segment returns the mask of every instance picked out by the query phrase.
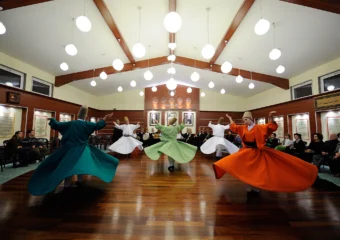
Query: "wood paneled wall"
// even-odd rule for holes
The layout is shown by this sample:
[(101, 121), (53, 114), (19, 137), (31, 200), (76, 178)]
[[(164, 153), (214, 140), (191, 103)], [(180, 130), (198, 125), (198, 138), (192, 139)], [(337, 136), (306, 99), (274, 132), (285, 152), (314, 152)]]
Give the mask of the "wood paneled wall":
[[(34, 111), (36, 110), (52, 112), (52, 116), (59, 120), (60, 113), (66, 113), (73, 114), (77, 115), (80, 105), (75, 104), (61, 100), (41, 95), (11, 87), (3, 85), (0, 85), (0, 104), (6, 104), (21, 107), (27, 107), (27, 122), (26, 130), (33, 129), (33, 123)], [(7, 98), (7, 92), (13, 92), (20, 93), (21, 97), (19, 104), (7, 103), (6, 96)], [(98, 118), (98, 110), (89, 108), (89, 118), (93, 117)], [(25, 122), (23, 122), (21, 131), (25, 131)], [(58, 133), (52, 132), (51, 136), (57, 136)], [(23, 111), (23, 117), (26, 112)]]

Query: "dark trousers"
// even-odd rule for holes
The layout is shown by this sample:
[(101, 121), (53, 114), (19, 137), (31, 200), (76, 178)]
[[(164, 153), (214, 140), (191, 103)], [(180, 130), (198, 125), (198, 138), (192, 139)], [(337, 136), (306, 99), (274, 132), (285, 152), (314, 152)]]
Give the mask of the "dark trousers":
[(340, 158), (336, 158), (338, 159), (332, 159), (329, 161), (329, 165), (331, 173), (334, 174), (339, 174), (340, 172)]

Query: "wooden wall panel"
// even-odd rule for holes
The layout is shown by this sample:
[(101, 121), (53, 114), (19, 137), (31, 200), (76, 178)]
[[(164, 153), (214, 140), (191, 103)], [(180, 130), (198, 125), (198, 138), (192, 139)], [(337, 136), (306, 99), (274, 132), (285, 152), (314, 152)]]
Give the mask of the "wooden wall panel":
[[(80, 105), (49, 97), (38, 94), (33, 93), (3, 85), (0, 85), (0, 104), (7, 104), (6, 100), (7, 92), (15, 92), (21, 94), (20, 104), (9, 104), (12, 105), (16, 105), (24, 107), (27, 107), (27, 124), (26, 129), (33, 129), (33, 121), (34, 109), (44, 110), (51, 112), (55, 112), (55, 116), (58, 121), (59, 119), (60, 113), (66, 112), (68, 113), (77, 115)], [(98, 110), (89, 108), (89, 118), (93, 117), (97, 118)], [(24, 124), (22, 126), (22, 132), (25, 128), (26, 121), (22, 120)], [(54, 133), (50, 136), (57, 136), (57, 133)]]

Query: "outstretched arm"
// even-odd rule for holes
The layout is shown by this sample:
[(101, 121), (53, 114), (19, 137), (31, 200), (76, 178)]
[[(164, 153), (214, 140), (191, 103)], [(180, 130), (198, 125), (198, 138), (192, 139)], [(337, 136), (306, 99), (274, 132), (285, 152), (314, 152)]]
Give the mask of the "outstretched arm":
[(272, 114), (276, 113), (276, 111), (271, 111), (269, 114), (268, 120), (268, 124), (267, 125), (269, 130), (269, 134), (271, 134), (271, 133), (276, 131), (278, 127), (277, 123), (274, 120), (273, 122)]
[(229, 120), (231, 125), (232, 124), (234, 123), (234, 122), (232, 118), (232, 117), (227, 114), (226, 115), (226, 116)]
[(49, 124), (51, 127), (51, 128), (60, 132), (61, 132), (67, 128), (69, 126), (70, 122), (59, 122), (54, 118), (48, 118), (49, 122), (50, 120)]
[(102, 120), (101, 120), (96, 123), (95, 122), (94, 130), (92, 131), (97, 131), (105, 127), (106, 126), (106, 122), (107, 118), (111, 118), (113, 114), (113, 113), (109, 114), (108, 114), (104, 116)]

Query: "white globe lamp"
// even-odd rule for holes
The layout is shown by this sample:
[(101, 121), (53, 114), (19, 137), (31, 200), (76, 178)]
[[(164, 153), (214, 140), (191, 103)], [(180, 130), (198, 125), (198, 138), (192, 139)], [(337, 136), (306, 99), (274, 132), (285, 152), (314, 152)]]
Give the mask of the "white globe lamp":
[(141, 58), (145, 56), (146, 52), (146, 50), (144, 46), (140, 43), (136, 43), (133, 47), (132, 51), (134, 56), (137, 58)]
[(133, 79), (130, 83), (131, 88), (132, 87), (136, 87), (136, 81), (134, 80)]
[(95, 80), (92, 80), (90, 83), (91, 86), (94, 87), (97, 85)]
[(172, 90), (170, 93), (171, 96), (174, 96), (175, 94), (174, 90), (173, 92)]
[(274, 49), (273, 48), (269, 54), (269, 58), (272, 60), (276, 60), (279, 59), (281, 55), (281, 51), (279, 49), (275, 48)]
[(60, 64), (60, 66), (61, 70), (66, 71), (70, 68), (69, 67), (67, 63), (64, 62)]
[(140, 96), (144, 96), (144, 92), (142, 90), (139, 94)]
[(239, 74), (236, 78), (236, 82), (238, 83), (242, 83), (243, 79), (244, 78), (240, 75)]
[(175, 90), (177, 87), (177, 82), (173, 79), (175, 78), (171, 78), (167, 81), (166, 86), (169, 90)]
[(261, 36), (262, 35), (266, 34), (268, 31), (270, 27), (270, 22), (268, 20), (261, 18), (263, 19), (260, 19), (257, 23), (254, 28), (254, 30), (256, 34)]
[(214, 88), (214, 86), (215, 86), (213, 82), (211, 82), (213, 81), (209, 82), (208, 87), (210, 88)]
[(71, 56), (75, 56), (76, 55), (78, 51), (75, 45), (73, 44), (68, 44), (67, 46), (66, 44), (65, 50), (67, 54)]
[(147, 70), (144, 74), (144, 76), (145, 80), (149, 81), (150, 80), (153, 78), (153, 75), (151, 71), (149, 70)]
[(281, 65), (279, 65), (276, 70), (276, 71), (278, 74), (282, 74), (285, 70), (285, 67)]
[(124, 63), (119, 59), (115, 59), (112, 64), (113, 68), (117, 71), (121, 71), (124, 67)]
[(254, 89), (255, 86), (254, 83), (251, 83), (248, 85), (249, 89)]
[(192, 92), (192, 88), (190, 87), (187, 88), (187, 93), (191, 93)]
[(225, 94), (226, 90), (225, 92), (225, 89), (221, 89), (220, 93), (223, 94)]
[(89, 19), (85, 16), (78, 16), (76, 20), (76, 24), (79, 30), (83, 32), (89, 32), (91, 29), (92, 25)]
[(2, 22), (0, 22), (0, 35), (4, 34), (5, 32), (6, 34), (6, 28)]
[(102, 80), (106, 80), (107, 79), (107, 75), (104, 71), (100, 73), (100, 77)]
[(229, 73), (232, 69), (232, 64), (229, 62), (227, 61), (223, 63), (221, 67), (221, 71), (224, 73)]
[(203, 92), (201, 93), (201, 97), (205, 97), (206, 94)]
[(120, 86), (116, 89), (120, 92), (124, 91), (122, 90), (124, 89)]
[(195, 72), (194, 71), (191, 75), (191, 79), (193, 82), (197, 82), (198, 81), (200, 77), (199, 73)]
[(182, 20), (179, 14), (175, 12), (169, 12), (165, 17), (163, 23), (166, 30), (171, 33), (175, 33), (179, 31), (182, 25)]
[(211, 59), (214, 56), (215, 52), (215, 48), (210, 44), (206, 44), (208, 45), (205, 45), (202, 49), (201, 53), (203, 57), (203, 58), (207, 59)]
[(170, 67), (167, 71), (168, 74), (176, 74), (176, 69), (174, 67)]
[(168, 43), (168, 47), (172, 50), (174, 50), (176, 47), (177, 46), (176, 43)]
[(157, 91), (157, 87), (155, 86), (152, 87), (152, 92), (156, 92)]

